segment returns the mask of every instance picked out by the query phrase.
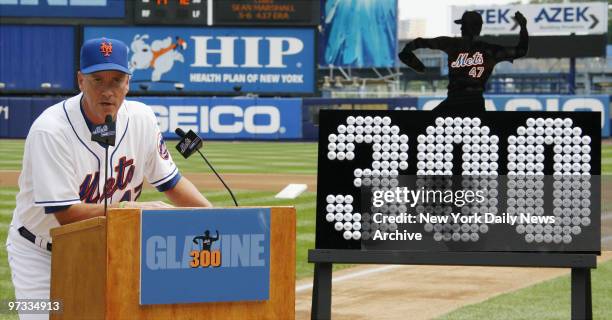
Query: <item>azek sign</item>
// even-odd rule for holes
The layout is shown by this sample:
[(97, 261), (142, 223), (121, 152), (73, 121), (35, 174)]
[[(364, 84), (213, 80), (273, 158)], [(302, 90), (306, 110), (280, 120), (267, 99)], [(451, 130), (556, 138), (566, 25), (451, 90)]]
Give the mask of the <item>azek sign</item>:
[[(530, 35), (569, 35), (573, 33), (578, 35), (593, 34), (603, 34), (607, 32), (608, 10), (607, 2), (588, 2), (586, 3), (546, 4), (538, 5), (517, 5), (495, 6), (453, 6), (451, 14), (452, 20), (460, 19), (464, 11), (475, 10), (481, 14), (484, 22), (481, 35), (495, 35), (518, 34), (520, 28), (513, 18), (516, 11), (522, 12), (528, 20), (527, 27)], [(452, 24), (451, 34), (460, 35), (460, 25)]]

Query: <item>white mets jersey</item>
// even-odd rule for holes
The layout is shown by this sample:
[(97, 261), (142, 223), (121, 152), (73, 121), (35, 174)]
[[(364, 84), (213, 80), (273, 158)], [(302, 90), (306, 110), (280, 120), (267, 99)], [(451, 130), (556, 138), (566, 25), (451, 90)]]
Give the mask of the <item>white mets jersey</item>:
[(165, 145), (158, 127), (155, 115), (147, 105), (138, 102), (125, 100), (119, 110), (116, 119), (116, 145), (108, 147), (108, 176), (106, 192), (102, 192), (104, 184), (104, 167), (105, 147), (91, 140), (90, 122), (85, 117), (81, 107), (82, 93), (47, 108), (34, 122), (26, 139), (22, 171), (19, 178), (19, 189), (12, 224), (17, 228), (23, 225), (31, 232), (38, 236), (50, 239), (49, 230), (60, 225), (52, 213), (73, 204), (84, 203), (103, 203), (106, 195), (109, 204), (121, 201), (136, 201), (142, 190), (144, 179), (162, 191), (172, 188), (181, 177)]

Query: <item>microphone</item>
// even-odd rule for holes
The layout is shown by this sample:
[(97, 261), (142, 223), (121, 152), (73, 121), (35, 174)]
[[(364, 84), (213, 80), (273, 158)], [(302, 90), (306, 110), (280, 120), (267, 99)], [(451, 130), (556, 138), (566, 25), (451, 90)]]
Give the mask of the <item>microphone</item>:
[(95, 126), (92, 132), (91, 140), (99, 143), (106, 146), (115, 146), (116, 130), (116, 124), (113, 120), (111, 115), (106, 115), (104, 124)]
[(191, 130), (186, 134), (181, 128), (176, 128), (175, 132), (181, 139), (179, 143), (176, 148), (183, 157), (186, 158), (190, 157), (192, 154), (201, 148), (203, 144), (202, 140), (196, 133)]
[(238, 207), (238, 204), (234, 195), (230, 188), (228, 186), (207, 159), (199, 150), (203, 145), (203, 141), (194, 131), (190, 130), (186, 133), (180, 128), (176, 128), (175, 132), (181, 139), (176, 146), (176, 148), (181, 155), (186, 159), (190, 156), (195, 152), (199, 153), (206, 163), (221, 182), (229, 193), (236, 207)]
[(115, 146), (116, 128), (116, 124), (113, 120), (111, 115), (106, 115), (104, 124), (95, 126), (92, 132), (91, 140), (99, 143), (104, 146), (105, 151), (104, 172), (104, 181), (102, 195), (104, 198), (104, 215), (107, 216), (107, 205), (108, 201), (107, 196), (108, 165), (108, 146)]

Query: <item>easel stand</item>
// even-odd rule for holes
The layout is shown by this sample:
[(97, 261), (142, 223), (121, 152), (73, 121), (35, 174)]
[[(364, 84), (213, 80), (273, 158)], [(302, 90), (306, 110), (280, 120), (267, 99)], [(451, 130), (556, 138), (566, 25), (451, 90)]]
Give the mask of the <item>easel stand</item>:
[(311, 319), (331, 319), (332, 263), (355, 264), (388, 264), (411, 265), (448, 265), (481, 266), (532, 267), (571, 268), (571, 313), (572, 319), (592, 319), (591, 280), (591, 269), (597, 266), (596, 254), (536, 253), (496, 252), (422, 252), (386, 251), (332, 250), (316, 249), (309, 251), (308, 258), (310, 263), (315, 263), (313, 287)]

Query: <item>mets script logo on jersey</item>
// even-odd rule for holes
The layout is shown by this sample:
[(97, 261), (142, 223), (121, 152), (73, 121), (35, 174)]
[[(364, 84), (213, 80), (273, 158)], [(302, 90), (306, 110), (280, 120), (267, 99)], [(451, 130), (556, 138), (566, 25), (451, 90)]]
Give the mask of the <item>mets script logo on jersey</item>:
[(203, 234), (198, 236), (195, 236), (192, 241), (195, 244), (200, 245), (199, 250), (193, 250), (189, 253), (191, 258), (190, 265), (191, 268), (197, 268), (201, 267), (205, 268), (210, 267), (219, 267), (221, 264), (221, 252), (219, 249), (211, 250), (212, 245), (214, 242), (219, 240), (219, 232), (217, 229), (215, 237), (210, 237), (210, 230), (205, 230)]
[(188, 47), (186, 41), (179, 37), (176, 37), (174, 42), (170, 36), (162, 40), (153, 40), (150, 45), (146, 41), (149, 37), (148, 33), (143, 35), (135, 35), (130, 47), (133, 54), (130, 61), (130, 72), (134, 72), (134, 70), (143, 70), (152, 69), (151, 81), (156, 82), (161, 80), (162, 75), (166, 73), (172, 69), (175, 61), (184, 62), (184, 57), (177, 49), (185, 50)]
[[(99, 189), (100, 172), (91, 173), (86, 176), (80, 186), (79, 190), (80, 200), (86, 203), (98, 203), (103, 201), (105, 197), (111, 200), (115, 192), (126, 190), (119, 200), (122, 201), (132, 201), (138, 198), (142, 190), (142, 183), (133, 189), (126, 189), (132, 180), (135, 170), (134, 159), (128, 159), (124, 156), (119, 159), (117, 166), (115, 166), (112, 176), (108, 179), (106, 184), (107, 186), (103, 197), (98, 189)], [(132, 200), (132, 193), (136, 196)]]
[(484, 63), (484, 59), (482, 54), (480, 52), (476, 52), (470, 58), (469, 53), (460, 53), (455, 61), (451, 63), (451, 67), (454, 68), (458, 68), (476, 66), (481, 65)]
[(158, 133), (158, 145), (157, 147), (160, 157), (165, 160), (168, 160), (170, 156), (167, 148), (162, 135), (161, 133)]
[(107, 57), (111, 56), (113, 48), (111, 42), (103, 41), (100, 45), (100, 51), (103, 55), (103, 56)]

